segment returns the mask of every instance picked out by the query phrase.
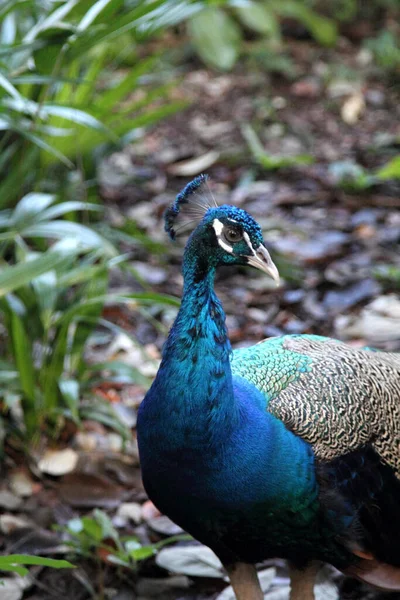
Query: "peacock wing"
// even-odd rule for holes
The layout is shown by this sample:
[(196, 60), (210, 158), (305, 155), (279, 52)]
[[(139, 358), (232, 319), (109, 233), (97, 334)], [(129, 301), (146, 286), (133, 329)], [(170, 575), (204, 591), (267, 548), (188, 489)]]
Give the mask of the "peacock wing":
[(400, 354), (355, 349), (337, 340), (315, 336), (299, 335), (267, 339), (253, 347), (234, 351), (232, 359), (232, 372), (250, 381), (264, 394), (267, 402), (267, 410), (285, 423), (287, 427), (312, 445), (316, 457), (322, 460), (330, 460), (357, 449), (366, 444), (371, 444), (382, 460), (394, 469), (396, 476), (400, 479)]

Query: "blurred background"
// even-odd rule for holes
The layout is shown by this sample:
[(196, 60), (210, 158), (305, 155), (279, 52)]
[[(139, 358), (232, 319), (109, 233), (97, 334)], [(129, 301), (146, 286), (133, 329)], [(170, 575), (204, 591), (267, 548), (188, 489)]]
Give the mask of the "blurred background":
[[(216, 289), (224, 304), (231, 341), (235, 347), (286, 333), (317, 333), (385, 350), (400, 351), (400, 8), (398, 0), (279, 0), (140, 0), (3, 0), (0, 5), (0, 446), (0, 573), (6, 600), (95, 599), (231, 600), (218, 560), (186, 536), (148, 502), (141, 483), (135, 435), (136, 410), (158, 367), (161, 347), (178, 309), (182, 282), (180, 268), (184, 239), (172, 246), (163, 231), (163, 211), (187, 181), (202, 172), (210, 173), (212, 191), (219, 203), (229, 202), (248, 209), (264, 228), (266, 244), (281, 271), (282, 283), (278, 289), (259, 273), (240, 269), (220, 272)], [(267, 600), (287, 600), (286, 568), (277, 560), (266, 566), (264, 580)], [(341, 598), (385, 598), (351, 581), (338, 580)], [(324, 600), (340, 598), (332, 580), (338, 575), (330, 571), (319, 592)], [(55, 557), (80, 566), (73, 570), (51, 570)]]

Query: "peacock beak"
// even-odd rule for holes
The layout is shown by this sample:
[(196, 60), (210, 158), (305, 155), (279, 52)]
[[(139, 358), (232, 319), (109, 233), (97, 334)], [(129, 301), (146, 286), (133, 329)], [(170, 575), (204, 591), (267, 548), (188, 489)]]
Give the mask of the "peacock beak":
[(261, 244), (252, 256), (247, 257), (247, 260), (250, 265), (266, 273), (275, 281), (277, 286), (278, 286), (280, 282), (280, 278), (278, 270), (276, 266), (272, 260), (269, 253), (265, 247)]

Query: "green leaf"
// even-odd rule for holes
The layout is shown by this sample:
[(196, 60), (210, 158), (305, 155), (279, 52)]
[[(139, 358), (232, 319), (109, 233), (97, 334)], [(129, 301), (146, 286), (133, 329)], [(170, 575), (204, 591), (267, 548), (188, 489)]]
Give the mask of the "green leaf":
[(55, 220), (48, 222), (39, 222), (32, 225), (23, 230), (22, 235), (25, 237), (39, 237), (59, 239), (68, 238), (73, 238), (80, 242), (82, 248), (103, 248), (104, 254), (113, 255), (117, 254), (115, 248), (106, 240), (93, 230), (81, 224), (62, 220)]
[(0, 270), (0, 298), (8, 293), (25, 285), (41, 274), (56, 268), (64, 264), (69, 262), (70, 258), (76, 255), (83, 250), (75, 244), (71, 243), (73, 240), (66, 240), (61, 244), (56, 244), (49, 250), (38, 257), (26, 262), (20, 263), (14, 266), (9, 266)]
[(76, 28), (77, 32), (81, 32), (86, 30), (97, 18), (104, 10), (108, 4), (115, 4), (114, 0), (97, 0), (89, 9), (79, 23)]
[(76, 39), (70, 40), (70, 47), (68, 50), (68, 55), (71, 59), (83, 56), (88, 50), (101, 42), (111, 41), (119, 38), (125, 33), (129, 31), (135, 32), (140, 26), (140, 20), (147, 15), (155, 14), (159, 6), (165, 5), (165, 0), (152, 0), (152, 2), (140, 2), (131, 10), (127, 11), (119, 11), (111, 18), (106, 22), (102, 23), (100, 27), (96, 27), (87, 29), (84, 35), (77, 35)]
[(35, 380), (34, 369), (32, 361), (31, 343), (27, 334), (22, 320), (16, 313), (12, 313), (11, 318), (11, 332), (13, 344), (15, 361), (20, 375), (21, 386), (24, 393), (30, 401), (34, 402), (35, 388), (34, 382)]
[(20, 228), (32, 221), (32, 218), (41, 213), (55, 201), (56, 197), (55, 195), (40, 193), (29, 193), (19, 201), (12, 215), (12, 225), (17, 228)]
[(97, 542), (102, 541), (103, 537), (103, 531), (101, 526), (95, 519), (88, 517), (82, 517), (82, 521), (84, 529), (84, 532), (92, 538)]
[(97, 523), (101, 526), (102, 534), (102, 539), (106, 539), (109, 538), (114, 540), (118, 546), (120, 546), (119, 537), (117, 530), (114, 527), (111, 520), (105, 512), (99, 509), (95, 509), (93, 512), (93, 515)]
[(58, 26), (68, 14), (81, 0), (70, 0), (65, 2), (48, 15), (45, 19), (39, 19), (34, 27), (31, 28), (25, 36), (24, 41), (26, 43), (32, 42), (39, 34), (41, 32)]
[(107, 271), (104, 267), (96, 276), (88, 281), (82, 293), (84, 301), (83, 312), (85, 318), (80, 321), (79, 325), (76, 329), (74, 334), (69, 358), (70, 364), (69, 366), (71, 371), (78, 369), (81, 364), (85, 345), (89, 336), (92, 332), (103, 309), (104, 302), (98, 299), (106, 295), (108, 284), (108, 275)]
[(385, 165), (376, 172), (375, 175), (378, 179), (383, 180), (396, 179), (400, 179), (400, 154), (391, 160)]
[(331, 20), (318, 14), (313, 10), (309, 8), (303, 3), (296, 0), (281, 0), (277, 2), (274, 1), (270, 2), (271, 9), (275, 10), (280, 15), (296, 19), (302, 23), (309, 31), (316, 41), (323, 45), (330, 46), (335, 45), (337, 38), (337, 28), (335, 23)]
[(75, 566), (66, 560), (62, 560), (46, 558), (38, 556), (25, 555), (21, 554), (14, 554), (12, 555), (4, 556), (0, 556), (0, 570), (5, 570), (5, 567), (15, 565), (38, 565), (45, 566), (57, 569), (70, 568), (75, 568)]
[[(113, 360), (99, 363), (90, 366), (90, 372), (99, 374), (103, 371), (108, 371), (115, 375), (111, 380), (123, 383), (135, 383), (143, 386), (148, 389), (150, 380), (145, 376), (136, 368), (133, 366), (118, 360)], [(107, 381), (111, 378), (107, 377)]]
[(53, 156), (62, 163), (69, 168), (73, 168), (73, 163), (62, 153), (43, 139), (36, 135), (25, 129), (20, 127), (14, 123), (12, 123), (11, 129), (15, 131), (44, 151)]
[(251, 152), (255, 160), (264, 168), (268, 170), (276, 170), (281, 168), (312, 164), (314, 162), (314, 158), (310, 155), (304, 154), (293, 156), (276, 156), (270, 155), (264, 150), (262, 145), (253, 128), (249, 125), (244, 125), (242, 128), (242, 133), (248, 144)]
[(74, 211), (87, 211), (100, 212), (105, 209), (100, 205), (79, 201), (67, 201), (55, 205), (46, 210), (43, 210), (38, 217), (38, 221), (47, 221)]
[(147, 545), (149, 546), (143, 546), (139, 548), (130, 550), (128, 555), (136, 561), (137, 561), (143, 560), (149, 558), (155, 554), (156, 554), (156, 550), (153, 546)]
[(20, 383), (23, 394), (22, 402), (23, 416), (27, 434), (29, 437), (34, 433), (37, 426), (39, 416), (36, 409), (35, 402), (35, 372), (33, 362), (32, 346), (31, 341), (27, 334), (23, 321), (16, 313), (12, 312), (10, 321), (11, 323), (11, 335), (14, 359), (18, 370)]
[(273, 11), (271, 10), (265, 5), (258, 2), (249, 1), (234, 7), (235, 12), (242, 23), (250, 29), (256, 32), (270, 37), (278, 41), (280, 40), (280, 27), (279, 22)]
[(71, 413), (72, 418), (77, 422), (79, 421), (79, 401), (80, 397), (79, 394), (80, 390), (78, 381), (74, 379), (66, 379), (60, 378), (59, 383), (59, 387), (64, 400)]
[(234, 20), (226, 13), (221, 9), (211, 6), (192, 16), (188, 22), (188, 26), (192, 41), (197, 52), (204, 62), (209, 65), (222, 70), (228, 70), (233, 67), (239, 55), (241, 41), (242, 37), (240, 29)]
[(1, 87), (10, 95), (15, 99), (18, 101), (22, 101), (22, 98), (18, 91), (2, 73), (0, 71), (0, 87)]
[(108, 128), (97, 119), (87, 112), (79, 109), (66, 106), (60, 106), (48, 104), (44, 104), (41, 109), (44, 114), (60, 117), (73, 122), (106, 134), (111, 139), (116, 140), (116, 138)]
[(115, 86), (103, 92), (96, 103), (96, 109), (105, 110), (110, 110), (114, 108), (117, 102), (121, 101), (126, 95), (134, 90), (137, 81), (141, 75), (151, 72), (157, 57), (152, 56), (144, 60), (141, 60), (139, 64), (135, 67)]

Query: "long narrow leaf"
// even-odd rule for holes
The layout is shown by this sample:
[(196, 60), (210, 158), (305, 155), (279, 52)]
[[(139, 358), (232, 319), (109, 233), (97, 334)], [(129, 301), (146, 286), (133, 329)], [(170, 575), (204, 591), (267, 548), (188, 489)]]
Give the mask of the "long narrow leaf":
[(63, 568), (75, 568), (73, 564), (65, 560), (61, 560), (28, 555), (18, 554), (14, 554), (12, 555), (4, 556), (0, 556), (0, 570), (2, 570), (4, 566), (9, 565), (38, 565), (45, 566), (58, 569)]
[(13, 351), (16, 366), (19, 372), (20, 382), (23, 393), (22, 404), (24, 420), (28, 435), (33, 434), (37, 420), (35, 401), (35, 372), (33, 364), (32, 345), (22, 320), (14, 311), (11, 315), (11, 335)]
[(112, 0), (97, 0), (89, 9), (79, 23), (76, 28), (78, 32), (86, 30), (95, 20), (98, 16)]
[(42, 111), (44, 114), (56, 116), (73, 122), (106, 134), (112, 139), (116, 139), (112, 132), (97, 119), (88, 113), (82, 110), (65, 106), (60, 106), (48, 104), (42, 107)]
[(56, 199), (55, 195), (31, 192), (24, 196), (17, 205), (13, 213), (12, 220), (12, 225), (17, 228), (19, 228), (28, 222), (31, 222), (37, 214), (39, 214), (52, 204)]
[(60, 220), (54, 220), (47, 222), (39, 222), (23, 230), (24, 237), (39, 237), (59, 239), (68, 238), (73, 238), (79, 241), (84, 248), (102, 248), (105, 254), (113, 255), (117, 254), (115, 248), (106, 240), (94, 231), (87, 227), (78, 223)]
[(22, 98), (18, 91), (2, 73), (0, 71), (0, 87), (1, 87), (10, 95), (16, 100), (18, 101), (22, 101)]
[(67, 201), (62, 203), (55, 205), (44, 211), (39, 215), (38, 221), (47, 221), (74, 211), (84, 211), (101, 212), (104, 208), (101, 206), (96, 204), (79, 201)]
[(28, 283), (34, 278), (46, 272), (59, 267), (64, 264), (68, 264), (71, 258), (82, 252), (82, 248), (76, 247), (71, 247), (68, 251), (64, 251), (59, 245), (58, 249), (54, 247), (42, 255), (27, 262), (21, 263), (14, 266), (10, 266), (0, 270), (0, 297)]
[(102, 93), (96, 105), (96, 110), (101, 109), (99, 110), (105, 109), (109, 110), (114, 107), (117, 102), (124, 98), (124, 96), (133, 90), (138, 79), (143, 74), (151, 72), (157, 57), (153, 56), (144, 60), (143, 60), (135, 67), (129, 73), (118, 85)]

